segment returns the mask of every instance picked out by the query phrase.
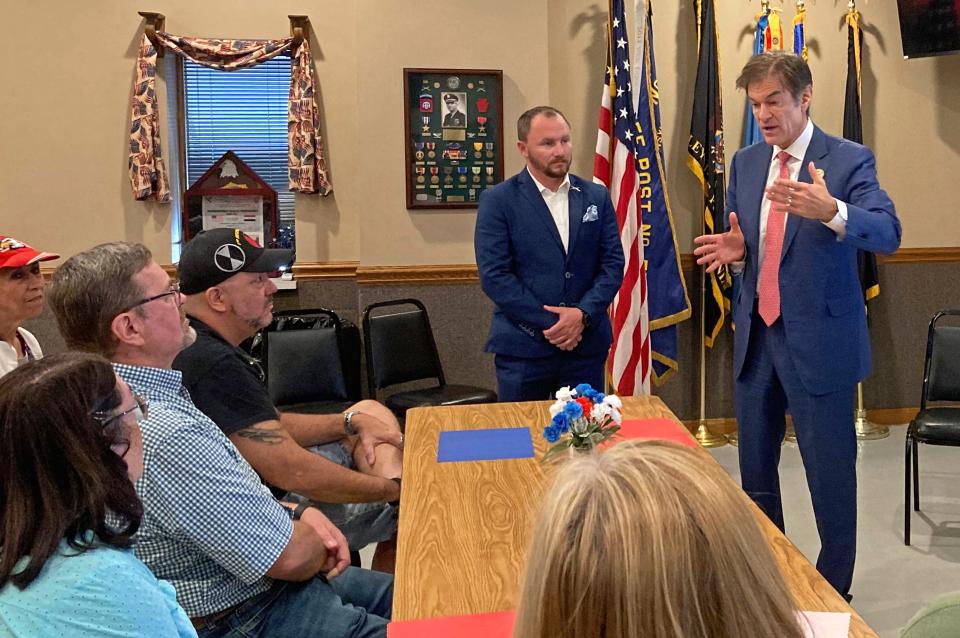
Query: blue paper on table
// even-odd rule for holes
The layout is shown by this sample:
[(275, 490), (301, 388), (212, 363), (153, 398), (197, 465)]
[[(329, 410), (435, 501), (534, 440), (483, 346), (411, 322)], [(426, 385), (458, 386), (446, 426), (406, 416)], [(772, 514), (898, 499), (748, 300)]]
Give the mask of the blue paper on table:
[(529, 458), (534, 456), (533, 442), (528, 428), (520, 427), (516, 428), (507, 428), (472, 430), (444, 431), (440, 432), (438, 446), (438, 462), (449, 462)]

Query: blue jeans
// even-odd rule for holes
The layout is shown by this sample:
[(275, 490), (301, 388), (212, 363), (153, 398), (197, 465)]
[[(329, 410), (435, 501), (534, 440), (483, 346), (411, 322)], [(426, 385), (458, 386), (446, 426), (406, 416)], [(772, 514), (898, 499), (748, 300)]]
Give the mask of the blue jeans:
[[(395, 539), (397, 534), (398, 518), (398, 508), (383, 502), (351, 503), (329, 503), (312, 501), (312, 505), (324, 513), (331, 521), (346, 537), (351, 551), (357, 551), (370, 544)], [(336, 442), (312, 446), (305, 448), (347, 469), (358, 470), (352, 454), (341, 442)], [(299, 502), (310, 499), (291, 492), (285, 496), (284, 500)]]
[(393, 575), (350, 567), (329, 583), (324, 577), (318, 576), (304, 582), (276, 582), (271, 589), (244, 602), (232, 613), (197, 633), (202, 638), (282, 638), (289, 637), (316, 638), (364, 638), (385, 637), (387, 624), (391, 616), (393, 588)]

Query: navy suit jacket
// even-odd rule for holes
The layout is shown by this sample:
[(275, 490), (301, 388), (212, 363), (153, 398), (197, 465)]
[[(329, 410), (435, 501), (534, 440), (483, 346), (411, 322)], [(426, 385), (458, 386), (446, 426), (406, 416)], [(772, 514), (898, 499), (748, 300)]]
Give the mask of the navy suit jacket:
[(589, 357), (607, 351), (613, 339), (607, 309), (619, 289), (623, 276), (624, 260), (615, 213), (606, 188), (570, 174), (568, 250), (565, 254), (556, 225), (544, 200), (529, 172), (525, 170), (491, 189), (485, 190), (480, 197), (474, 240), (477, 264), (482, 288), (495, 305), (486, 351), (526, 358), (538, 358), (561, 352), (544, 338), (542, 331), (557, 323), (558, 315), (543, 309), (544, 305), (578, 307), (589, 316), (591, 324), (584, 332), (582, 341), (573, 352)]
[[(812, 183), (807, 167), (812, 160), (821, 171), (830, 194), (847, 205), (848, 216), (844, 240), (821, 222), (788, 214), (779, 273), (781, 312), (788, 348), (804, 387), (811, 395), (821, 395), (851, 387), (870, 373), (870, 344), (857, 266), (857, 249), (880, 253), (893, 253), (900, 245), (901, 227), (892, 202), (877, 180), (874, 155), (868, 148), (845, 139), (828, 136), (816, 126), (797, 180)], [(760, 210), (773, 149), (762, 142), (736, 152), (731, 165), (725, 212), (736, 211), (745, 238), (746, 260), (739, 304), (735, 316), (734, 376), (738, 378), (742, 371), (751, 332), (752, 311), (757, 290)]]

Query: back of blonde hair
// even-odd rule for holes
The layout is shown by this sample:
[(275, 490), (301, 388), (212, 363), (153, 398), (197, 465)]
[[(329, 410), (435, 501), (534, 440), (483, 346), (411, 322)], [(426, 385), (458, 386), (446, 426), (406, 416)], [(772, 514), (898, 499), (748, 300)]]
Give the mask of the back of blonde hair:
[(534, 528), (514, 631), (515, 638), (706, 638), (754, 636), (802, 637), (794, 611), (795, 605), (745, 496), (717, 464), (686, 447), (655, 441), (627, 441), (605, 452), (568, 461), (559, 471)]

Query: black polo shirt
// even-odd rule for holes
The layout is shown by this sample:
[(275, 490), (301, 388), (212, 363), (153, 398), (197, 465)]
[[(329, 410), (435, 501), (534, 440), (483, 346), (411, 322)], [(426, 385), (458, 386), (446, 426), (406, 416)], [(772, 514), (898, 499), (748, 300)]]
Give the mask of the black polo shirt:
[(197, 319), (190, 317), (190, 323), (197, 332), (196, 342), (178, 355), (172, 366), (183, 374), (183, 382), (196, 406), (216, 423), (227, 436), (259, 422), (279, 419), (279, 415), (270, 398), (262, 379), (262, 371), (258, 363), (240, 349), (230, 344), (211, 328)]

